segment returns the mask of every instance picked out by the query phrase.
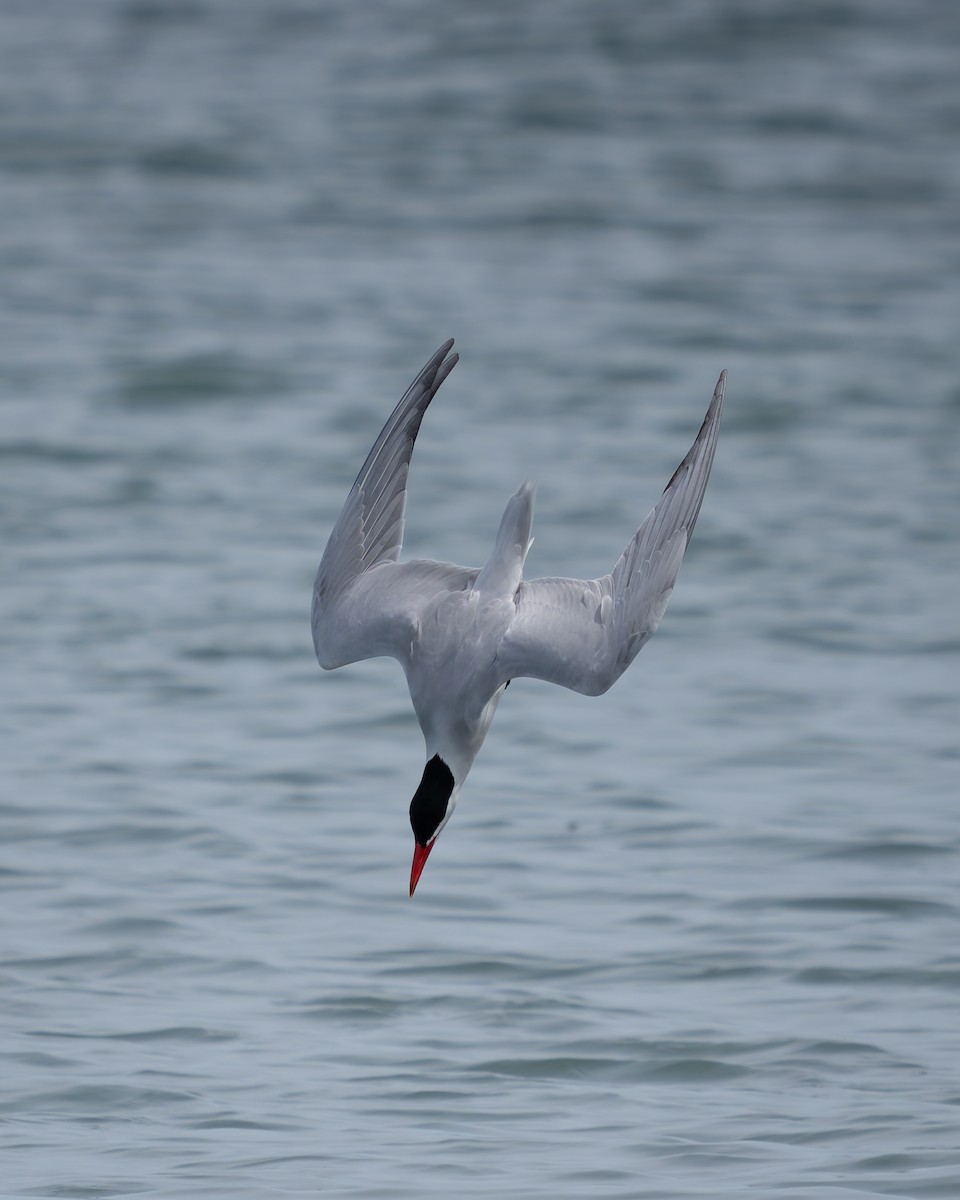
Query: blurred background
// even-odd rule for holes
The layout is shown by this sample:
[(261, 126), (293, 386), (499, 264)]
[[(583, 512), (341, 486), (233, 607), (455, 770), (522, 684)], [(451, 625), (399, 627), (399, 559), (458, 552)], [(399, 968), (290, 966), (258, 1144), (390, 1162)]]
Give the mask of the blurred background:
[[(960, 8), (930, 0), (518, 0), (84, 0), (6, 0), (0, 10), (0, 769), (0, 1155), (3, 1196), (712, 1197), (951, 1197), (960, 1194), (960, 904), (958, 531), (960, 422)], [(408, 804), (423, 767), (422, 743), (399, 668), (386, 660), (321, 674), (309, 640), (310, 585), (328, 532), (379, 426), (424, 360), (450, 335), (463, 358), (427, 417), (414, 459), (406, 554), (481, 563), (508, 495), (527, 477), (540, 484), (529, 575), (607, 572), (692, 441), (721, 368), (729, 369), (726, 422), (696, 536), (661, 631), (614, 690), (597, 701), (524, 680), (509, 690), (459, 806), (410, 903)]]

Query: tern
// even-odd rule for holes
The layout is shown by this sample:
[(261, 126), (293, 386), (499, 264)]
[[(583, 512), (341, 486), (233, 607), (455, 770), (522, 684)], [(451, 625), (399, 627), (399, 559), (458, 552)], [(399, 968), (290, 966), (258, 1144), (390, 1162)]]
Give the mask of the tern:
[(430, 852), (452, 816), (465, 781), (508, 684), (517, 677), (534, 677), (592, 696), (607, 692), (658, 628), (696, 522), (713, 462), (721, 416), (726, 373), (721, 373), (700, 431), (651, 513), (645, 518), (610, 573), (594, 580), (563, 578), (523, 579), (523, 568), (530, 546), (535, 486), (526, 481), (507, 503), (491, 553), (480, 569), (427, 560), (399, 561), (403, 537), (408, 473), (415, 443), (426, 409), (458, 360), (451, 338), (430, 358), (397, 405), (370, 450), (331, 533), (315, 579), (312, 602), (312, 636), (319, 665), (328, 670), (373, 657), (390, 655), (401, 663), (426, 745), (426, 765), (409, 810), (415, 842), (410, 880), (412, 897)]

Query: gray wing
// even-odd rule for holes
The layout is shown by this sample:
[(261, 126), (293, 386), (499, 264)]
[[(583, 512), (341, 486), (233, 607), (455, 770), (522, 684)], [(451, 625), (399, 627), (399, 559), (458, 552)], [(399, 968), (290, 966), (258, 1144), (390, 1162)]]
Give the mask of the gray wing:
[(328, 541), (314, 582), (312, 612), (313, 643), (321, 666), (328, 669), (361, 659), (386, 654), (405, 660), (419, 609), (441, 590), (461, 590), (465, 569), (434, 563), (398, 564), (403, 535), (408, 471), (416, 438), (426, 409), (458, 359), (450, 339), (436, 351), (407, 390), (379, 434), (358, 475)]
[(516, 596), (517, 612), (502, 641), (497, 656), (497, 672), (502, 681), (521, 676), (543, 679), (588, 695), (602, 694), (617, 680), (656, 631), (671, 594), (698, 515), (714, 457), (722, 409), (726, 372), (720, 378), (696, 441), (671, 478), (658, 504), (639, 528), (610, 574), (596, 580), (550, 579), (523, 581)]

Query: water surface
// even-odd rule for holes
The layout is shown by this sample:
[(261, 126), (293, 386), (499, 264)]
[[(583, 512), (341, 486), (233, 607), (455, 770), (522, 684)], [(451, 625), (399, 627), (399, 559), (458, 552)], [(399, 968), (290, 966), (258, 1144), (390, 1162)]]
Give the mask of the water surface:
[[(958, 811), (958, 192), (957, 13), (934, 2), (531, 4), (50, 3), (13, 2), (0, 13), (0, 662), (0, 1058), (0, 1156), (3, 1196), (631, 1197), (954, 1197), (960, 1194), (960, 815)], [(532, 574), (606, 572), (692, 441), (721, 367), (730, 370), (727, 419), (696, 537), (662, 630), (615, 689), (597, 701), (524, 680), (512, 687), (413, 903), (405, 898), (412, 842), (405, 811), (422, 769), (422, 745), (397, 664), (375, 661), (327, 676), (313, 662), (308, 620), (311, 577), (346, 490), (387, 412), (427, 355), (451, 334), (464, 357), (425, 422), (412, 477), (407, 553), (481, 563), (508, 496), (526, 476), (540, 483)]]

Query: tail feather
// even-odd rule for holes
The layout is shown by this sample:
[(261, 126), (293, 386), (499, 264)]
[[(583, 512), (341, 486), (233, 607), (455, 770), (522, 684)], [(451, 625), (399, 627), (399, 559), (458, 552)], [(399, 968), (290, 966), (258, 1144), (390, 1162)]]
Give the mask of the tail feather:
[(531, 533), (534, 506), (535, 484), (526, 481), (507, 503), (492, 552), (473, 585), (473, 591), (502, 595), (514, 595), (521, 582), (524, 562), (533, 540)]

